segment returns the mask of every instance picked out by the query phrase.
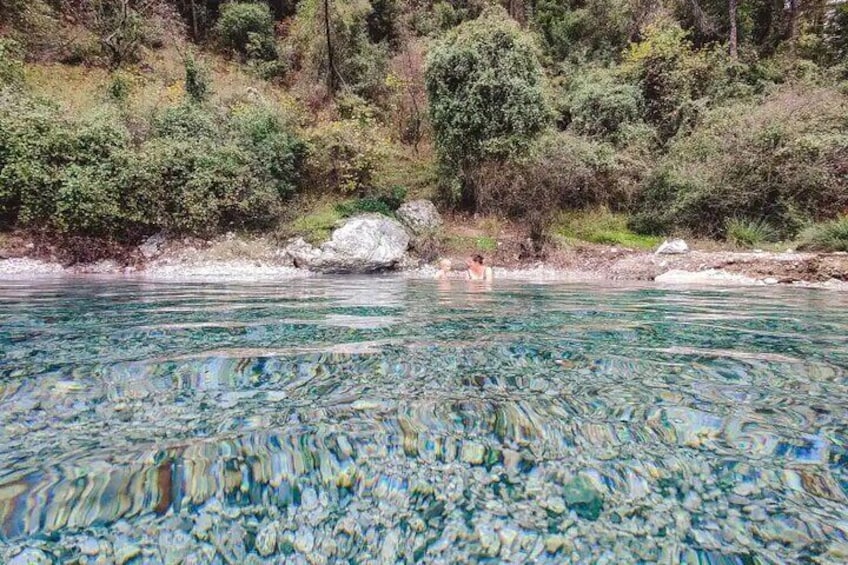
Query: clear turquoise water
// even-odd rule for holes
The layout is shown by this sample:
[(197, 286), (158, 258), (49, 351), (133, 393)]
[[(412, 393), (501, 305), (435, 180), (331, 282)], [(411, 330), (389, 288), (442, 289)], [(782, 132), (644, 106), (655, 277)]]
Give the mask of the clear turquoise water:
[(0, 282), (0, 563), (45, 558), (46, 562), (213, 563), (433, 562), (722, 563), (844, 562), (848, 557), (848, 298), (842, 293), (793, 289), (698, 290), (513, 283), (499, 281), (492, 287), (387, 278), (327, 278), (252, 285), (184, 284), (75, 280)]

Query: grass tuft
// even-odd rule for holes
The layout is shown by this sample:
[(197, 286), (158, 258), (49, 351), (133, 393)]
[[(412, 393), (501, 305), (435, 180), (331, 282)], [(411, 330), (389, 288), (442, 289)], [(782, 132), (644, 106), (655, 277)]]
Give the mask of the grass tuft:
[(833, 252), (848, 252), (848, 216), (844, 216), (838, 219), (827, 222), (815, 224), (802, 232), (799, 238), (800, 242), (799, 249), (814, 251)]
[(599, 244), (617, 245), (630, 248), (643, 249), (651, 249), (660, 244), (663, 238), (637, 234), (628, 229), (628, 217), (624, 214), (613, 213), (605, 207), (590, 210), (562, 212), (554, 223), (553, 228), (554, 234), (568, 241), (581, 241)]
[(730, 218), (726, 223), (726, 239), (735, 245), (743, 247), (751, 247), (766, 243), (777, 241), (778, 237), (777, 231), (766, 221), (762, 219), (758, 220), (753, 220), (745, 218)]
[(333, 230), (338, 222), (344, 218), (339, 211), (337, 205), (333, 203), (326, 203), (294, 219), (287, 227), (286, 231), (298, 236), (302, 237), (308, 242), (314, 245), (319, 244), (329, 239)]

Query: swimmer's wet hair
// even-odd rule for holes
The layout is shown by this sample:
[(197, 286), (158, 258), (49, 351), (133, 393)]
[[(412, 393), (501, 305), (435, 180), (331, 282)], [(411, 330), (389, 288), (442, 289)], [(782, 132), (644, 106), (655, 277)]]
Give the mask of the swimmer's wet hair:
[(478, 254), (472, 256), (472, 260), (477, 263), (481, 265), (485, 264), (484, 263), (484, 259), (482, 255)]

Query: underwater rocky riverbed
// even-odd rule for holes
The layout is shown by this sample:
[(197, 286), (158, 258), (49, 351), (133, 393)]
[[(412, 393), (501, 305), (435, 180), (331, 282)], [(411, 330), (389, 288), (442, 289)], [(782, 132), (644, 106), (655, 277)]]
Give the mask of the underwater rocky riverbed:
[(160, 564), (542, 562), (553, 563), (842, 563), (848, 555), (848, 294), (808, 289), (663, 289), (652, 287), (414, 280), (398, 277), (346, 278), (318, 277), (260, 284), (170, 283), (67, 277), (0, 281), (0, 563)]

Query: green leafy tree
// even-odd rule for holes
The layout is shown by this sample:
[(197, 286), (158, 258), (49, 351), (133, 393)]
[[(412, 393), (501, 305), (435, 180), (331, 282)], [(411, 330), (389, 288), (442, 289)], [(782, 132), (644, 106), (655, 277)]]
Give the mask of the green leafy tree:
[(533, 26), (541, 35), (547, 52), (556, 59), (561, 60), (590, 53), (609, 55), (620, 51), (626, 44), (631, 32), (633, 16), (630, 0), (538, 0), (533, 15)]
[(433, 48), (427, 61), (425, 77), (437, 150), (442, 163), (457, 181), (452, 196), (459, 197), (463, 206), (470, 208), (477, 206), (471, 172), (485, 159), (505, 159), (526, 150), (530, 143), (549, 123), (551, 116), (544, 92), (544, 79), (533, 40), (505, 15), (502, 9), (486, 11), (479, 19), (460, 25)]
[(235, 2), (222, 5), (220, 16), (215, 26), (215, 32), (222, 47), (247, 59), (271, 60), (277, 58), (277, 53), (274, 38), (274, 19), (270, 9), (266, 4), (247, 2)]

